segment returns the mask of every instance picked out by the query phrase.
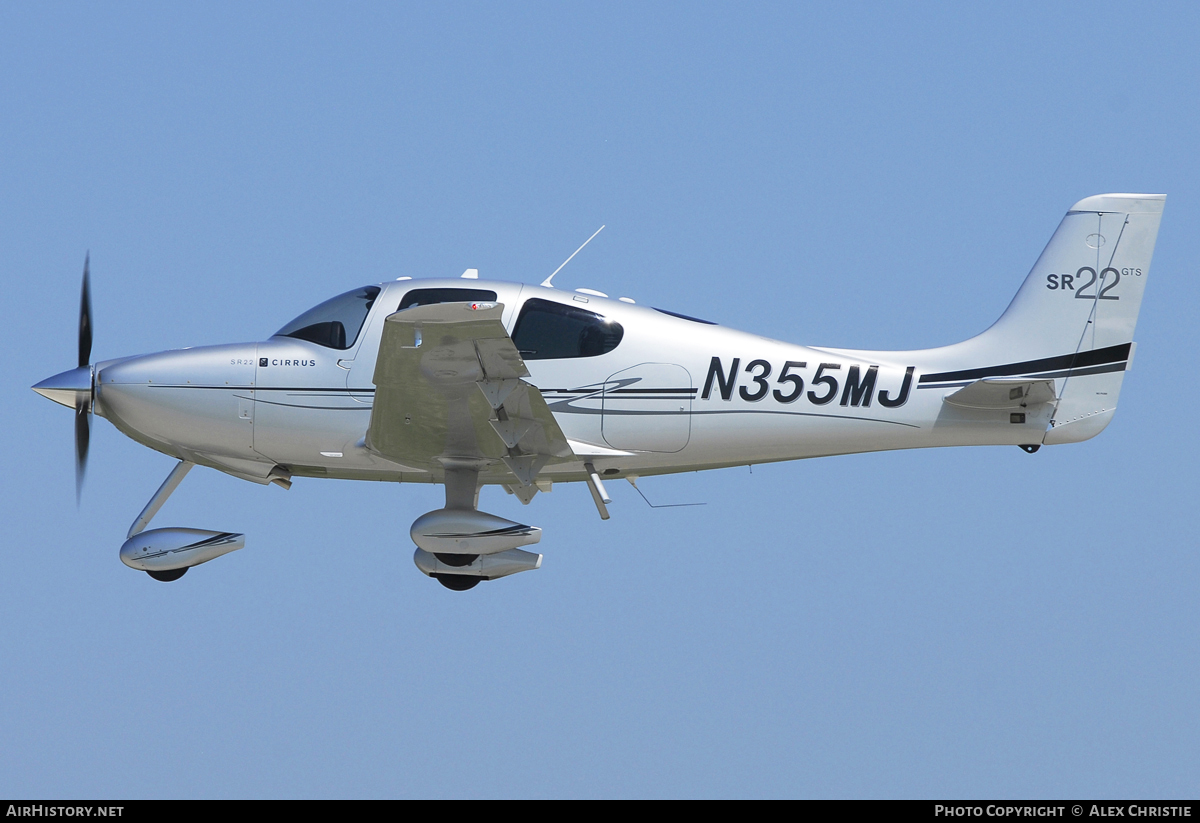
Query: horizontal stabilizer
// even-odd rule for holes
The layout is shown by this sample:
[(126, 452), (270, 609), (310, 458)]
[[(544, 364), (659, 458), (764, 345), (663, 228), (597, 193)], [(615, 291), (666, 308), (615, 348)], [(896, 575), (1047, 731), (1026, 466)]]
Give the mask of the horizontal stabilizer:
[(1054, 388), (1054, 381), (1050, 379), (1035, 380), (1006, 378), (984, 378), (976, 381), (945, 397), (944, 402), (963, 408), (988, 409), (999, 410), (1021, 408), (1039, 404), (1052, 402), (1057, 399)]

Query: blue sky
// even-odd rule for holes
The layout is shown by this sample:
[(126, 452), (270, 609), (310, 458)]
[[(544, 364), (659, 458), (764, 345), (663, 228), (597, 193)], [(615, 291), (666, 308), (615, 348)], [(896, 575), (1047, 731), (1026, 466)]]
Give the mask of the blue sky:
[[(1195, 797), (1200, 763), (1196, 500), (1194, 249), (1188, 237), (1200, 203), (1200, 15), (1191, 4), (337, 4), (56, 4), (0, 6), (0, 280), (4, 287), (5, 564), (0, 589), (0, 795), (68, 797), (519, 796)], [(79, 274), (91, 249), (97, 358), (265, 337), (304, 309), (351, 287), (401, 276), (452, 276), (476, 266), (484, 277), (538, 283), (602, 223), (608, 228), (555, 279), (560, 288), (590, 287), (801, 344), (904, 349), (952, 343), (981, 331), (1002, 312), (1070, 204), (1101, 191), (1167, 192), (1168, 200), (1118, 416), (1097, 440), (1027, 455), (1012, 447), (863, 455), (651, 479), (641, 485), (654, 502), (706, 501), (705, 507), (650, 510), (628, 485), (613, 486), (612, 520), (600, 523), (585, 488), (562, 485), (527, 507), (487, 489), (483, 507), (543, 527), (543, 569), (456, 595), (416, 571), (407, 526), (441, 501), (440, 489), (299, 479), (289, 492), (194, 470), (154, 523), (245, 531), (247, 547), (167, 586), (124, 568), (116, 555), (127, 528), (172, 465), (97, 420), (83, 505), (74, 509), (71, 415), (27, 387), (74, 364)]]

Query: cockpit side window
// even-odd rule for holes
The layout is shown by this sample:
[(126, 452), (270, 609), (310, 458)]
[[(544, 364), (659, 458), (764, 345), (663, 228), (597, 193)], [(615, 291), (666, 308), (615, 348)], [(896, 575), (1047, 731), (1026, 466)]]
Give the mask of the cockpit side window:
[(481, 289), (459, 288), (423, 288), (409, 290), (401, 301), (397, 311), (417, 306), (454, 302), (491, 302), (496, 300), (497, 296), (495, 291)]
[(532, 298), (525, 302), (512, 335), (515, 344), (524, 360), (534, 360), (591, 357), (608, 353), (617, 347), (623, 336), (623, 326), (595, 313), (540, 298)]
[(290, 337), (315, 343), (328, 348), (346, 350), (354, 345), (364, 322), (381, 290), (378, 286), (367, 286), (343, 294), (322, 303), (293, 320), (277, 332), (276, 336)]

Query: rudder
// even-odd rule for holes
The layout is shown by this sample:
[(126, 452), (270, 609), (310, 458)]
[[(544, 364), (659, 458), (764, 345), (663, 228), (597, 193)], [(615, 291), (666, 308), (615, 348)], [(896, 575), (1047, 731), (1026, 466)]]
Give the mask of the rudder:
[[(1134, 333), (1165, 201), (1165, 196), (1135, 195), (1103, 195), (1080, 201), (1067, 216), (1081, 219), (1085, 231), (1090, 221), (1097, 227), (1085, 237), (1085, 245), (1095, 256), (1097, 264), (1080, 267), (1074, 271), (1086, 279), (1071, 299), (1092, 307), (1081, 334), (1073, 369), (1063, 383), (1050, 427), (1042, 441), (1048, 445), (1082, 441), (1095, 436), (1107, 426), (1115, 412), (1124, 375), (1133, 361)], [(1088, 355), (1113, 349), (1124, 355), (1125, 361), (1117, 370), (1103, 371), (1102, 367), (1085, 365)], [(1095, 271), (1095, 283), (1089, 291), (1087, 284)], [(1109, 242), (1113, 249), (1105, 255)]]

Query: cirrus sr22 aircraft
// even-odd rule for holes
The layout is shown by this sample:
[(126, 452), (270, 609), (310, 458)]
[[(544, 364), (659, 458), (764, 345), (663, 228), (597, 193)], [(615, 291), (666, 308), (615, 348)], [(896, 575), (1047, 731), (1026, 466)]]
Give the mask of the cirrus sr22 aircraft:
[(417, 568), (454, 591), (540, 566), (542, 556), (520, 548), (539, 542), (542, 530), (477, 510), (480, 486), (498, 483), (526, 504), (556, 483), (585, 482), (602, 519), (608, 519), (606, 480), (852, 453), (928, 447), (1009, 444), (1028, 450), (1094, 438), (1111, 421), (1134, 349), (1133, 335), (1165, 199), (1164, 195), (1110, 194), (1088, 197), (1072, 206), (1003, 316), (982, 334), (955, 345), (909, 352), (836, 349), (785, 343), (588, 291), (478, 280), (474, 269), (458, 279), (399, 280), (355, 289), (306, 311), (266, 341), (185, 349), (90, 363), (91, 323), (87, 266), (85, 262), (78, 366), (32, 387), (76, 412), (77, 491), (85, 466), (91, 414), (101, 415), (132, 439), (180, 461), (131, 526), (119, 558), (162, 582), (245, 545), (242, 534), (186, 528), (145, 528), (191, 467), (200, 464), (252, 482), (290, 487), (294, 476), (444, 484), (445, 507), (420, 516), (411, 526)]

